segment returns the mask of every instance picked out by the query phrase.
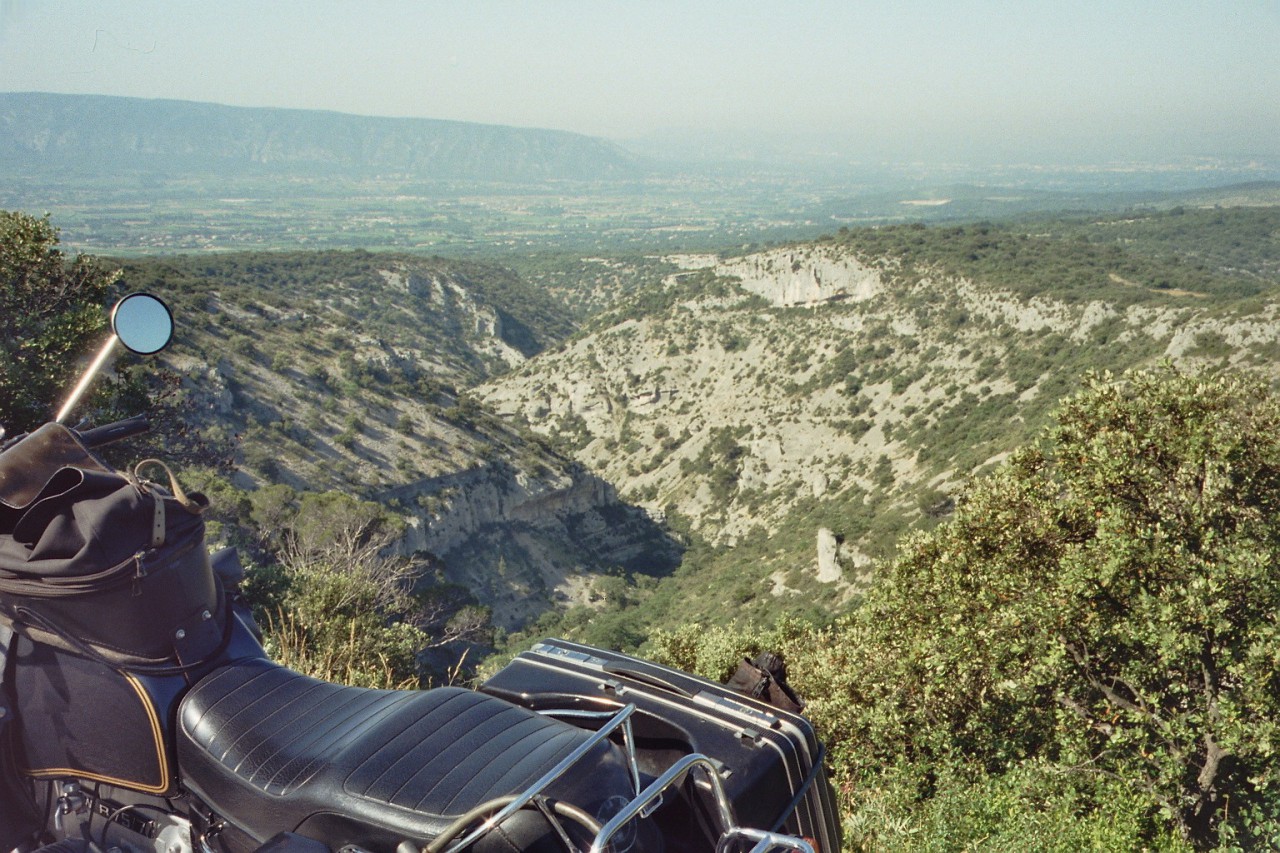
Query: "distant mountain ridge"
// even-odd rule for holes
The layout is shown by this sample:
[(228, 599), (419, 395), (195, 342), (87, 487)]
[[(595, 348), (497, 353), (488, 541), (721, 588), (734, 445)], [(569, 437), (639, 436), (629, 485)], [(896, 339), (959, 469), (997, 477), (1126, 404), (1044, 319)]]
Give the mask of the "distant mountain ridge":
[(311, 110), (233, 107), (207, 103), (103, 96), (38, 93), (0, 93), (0, 166), (31, 170), (145, 172), (186, 171), (227, 175), (300, 172), (357, 176), (394, 175), (426, 180), (470, 180), (502, 182), (626, 179), (643, 172), (635, 157), (611, 142), (569, 132), (418, 118), (380, 118)]

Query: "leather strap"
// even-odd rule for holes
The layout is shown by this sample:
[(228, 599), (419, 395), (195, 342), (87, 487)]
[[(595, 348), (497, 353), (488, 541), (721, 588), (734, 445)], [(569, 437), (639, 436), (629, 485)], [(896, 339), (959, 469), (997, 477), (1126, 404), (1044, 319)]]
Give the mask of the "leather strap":
[[(148, 465), (158, 465), (168, 477), (170, 491), (176, 501), (191, 514), (200, 516), (208, 507), (208, 503), (195, 500), (186, 493), (167, 464), (159, 459), (150, 458), (138, 462), (134, 468), (133, 475), (138, 484), (145, 490), (148, 482), (142, 475), (142, 469)], [(154, 502), (154, 511), (151, 544), (152, 549), (160, 548), (165, 543), (166, 523), (164, 496), (153, 492)]]
[(163, 495), (152, 492), (154, 509), (151, 542), (151, 549), (158, 549), (164, 544), (166, 536), (166, 515), (165, 504)]
[(178, 482), (175, 476), (167, 464), (158, 459), (151, 458), (140, 461), (135, 465), (134, 476), (140, 481), (144, 479), (141, 474), (143, 466), (154, 464), (160, 466), (168, 477), (170, 490), (175, 499), (189, 512), (197, 515), (202, 513), (207, 507), (207, 503), (203, 504), (187, 495)]

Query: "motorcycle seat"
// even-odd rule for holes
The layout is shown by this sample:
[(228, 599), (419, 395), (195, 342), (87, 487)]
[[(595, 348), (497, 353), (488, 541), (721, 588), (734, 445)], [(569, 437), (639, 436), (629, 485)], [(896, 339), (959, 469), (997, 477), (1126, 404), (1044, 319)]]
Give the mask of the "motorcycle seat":
[[(585, 740), (591, 733), (488, 695), (451, 686), (421, 691), (378, 690), (337, 685), (305, 676), (267, 660), (253, 659), (219, 667), (198, 682), (180, 704), (177, 750), (183, 785), (226, 821), (260, 843), (287, 829), (322, 840), (336, 850), (344, 844), (392, 846), (404, 839), (432, 840), (458, 816), (495, 798), (524, 791)], [(625, 765), (616, 747), (606, 741), (598, 745), (547, 793), (594, 812), (609, 799), (630, 790)]]

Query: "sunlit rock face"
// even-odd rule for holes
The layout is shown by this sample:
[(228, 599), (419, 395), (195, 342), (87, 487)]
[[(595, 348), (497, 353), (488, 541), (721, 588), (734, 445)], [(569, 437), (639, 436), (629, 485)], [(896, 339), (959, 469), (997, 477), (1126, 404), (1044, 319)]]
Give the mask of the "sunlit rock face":
[(800, 247), (782, 249), (730, 260), (716, 265), (717, 274), (739, 277), (742, 288), (763, 297), (778, 307), (809, 305), (843, 299), (865, 301), (873, 298), (884, 289), (879, 271), (864, 265), (847, 253), (823, 247)]

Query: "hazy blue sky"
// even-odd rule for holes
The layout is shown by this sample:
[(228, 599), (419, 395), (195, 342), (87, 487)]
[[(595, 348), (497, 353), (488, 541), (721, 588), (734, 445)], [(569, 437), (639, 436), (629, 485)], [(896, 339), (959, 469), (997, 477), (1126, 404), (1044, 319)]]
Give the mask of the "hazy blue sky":
[(1280, 3), (1275, 0), (1130, 1), (883, 0), (879, 2), (747, 2), (743, 0), (591, 0), (335, 2), (330, 0), (108, 2), (0, 0), (0, 90), (90, 93), (187, 99), (240, 105), (318, 108), (372, 115), (429, 117), (565, 129), (622, 140), (687, 132), (843, 150), (851, 156), (950, 159), (1077, 156), (1122, 159), (1191, 154), (1273, 157), (1280, 153)]

